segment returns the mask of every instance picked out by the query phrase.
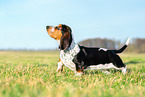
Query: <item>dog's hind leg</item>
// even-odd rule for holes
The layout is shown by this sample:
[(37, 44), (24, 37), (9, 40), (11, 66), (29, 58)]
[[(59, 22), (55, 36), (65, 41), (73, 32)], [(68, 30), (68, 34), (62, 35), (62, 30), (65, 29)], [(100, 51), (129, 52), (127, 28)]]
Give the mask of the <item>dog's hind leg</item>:
[(59, 58), (58, 65), (57, 72), (61, 72), (63, 69), (63, 64)]
[(126, 71), (127, 66), (126, 66), (118, 55), (112, 55), (111, 58), (113, 59), (110, 59), (114, 65), (114, 68), (118, 70), (121, 70), (124, 75), (125, 75), (127, 70)]
[(118, 68), (119, 67), (114, 66), (115, 69), (120, 70), (122, 71), (123, 75), (125, 75), (127, 71), (127, 66), (122, 67)]
[(123, 67), (122, 68), (122, 73), (125, 75), (127, 71), (127, 66)]

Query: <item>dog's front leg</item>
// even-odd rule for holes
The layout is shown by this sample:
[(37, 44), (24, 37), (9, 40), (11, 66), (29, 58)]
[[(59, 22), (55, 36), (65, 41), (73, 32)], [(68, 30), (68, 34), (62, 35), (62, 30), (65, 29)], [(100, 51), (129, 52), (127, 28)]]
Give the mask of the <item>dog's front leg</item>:
[(59, 58), (58, 65), (57, 72), (62, 72), (63, 68), (63, 64)]
[(81, 76), (83, 74), (83, 70), (82, 70), (80, 65), (76, 64), (76, 73), (75, 71), (76, 76)]

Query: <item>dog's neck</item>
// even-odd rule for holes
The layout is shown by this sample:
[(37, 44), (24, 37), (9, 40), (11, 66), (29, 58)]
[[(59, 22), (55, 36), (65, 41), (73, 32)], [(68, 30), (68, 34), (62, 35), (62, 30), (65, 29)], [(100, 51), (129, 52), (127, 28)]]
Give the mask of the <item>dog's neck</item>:
[(66, 52), (74, 49), (76, 45), (79, 45), (75, 43), (74, 40), (72, 40), (71, 45), (65, 50)]
[[(71, 43), (71, 45), (64, 51), (67, 52), (73, 49), (74, 49), (75, 46), (79, 44), (76, 44), (73, 39)], [(57, 40), (57, 41), (60, 46), (60, 40)]]
[[(63, 60), (65, 56), (68, 55), (72, 57), (73, 57), (77, 54), (79, 53), (80, 49), (79, 45), (77, 44), (72, 40), (71, 45), (65, 50), (61, 50), (60, 52), (60, 56)], [(67, 57), (66, 56), (66, 58), (67, 58)], [(72, 60), (72, 59), (71, 58), (71, 60)]]

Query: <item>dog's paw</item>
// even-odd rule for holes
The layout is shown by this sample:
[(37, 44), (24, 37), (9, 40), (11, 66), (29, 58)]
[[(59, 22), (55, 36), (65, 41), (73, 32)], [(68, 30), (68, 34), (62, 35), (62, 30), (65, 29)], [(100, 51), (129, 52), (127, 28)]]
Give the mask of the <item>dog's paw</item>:
[(58, 68), (57, 71), (58, 72), (62, 72), (62, 68)]
[(127, 72), (127, 66), (125, 67), (123, 67), (122, 70), (123, 75), (125, 75)]
[(82, 76), (83, 74), (83, 72), (77, 72), (76, 71), (75, 76)]

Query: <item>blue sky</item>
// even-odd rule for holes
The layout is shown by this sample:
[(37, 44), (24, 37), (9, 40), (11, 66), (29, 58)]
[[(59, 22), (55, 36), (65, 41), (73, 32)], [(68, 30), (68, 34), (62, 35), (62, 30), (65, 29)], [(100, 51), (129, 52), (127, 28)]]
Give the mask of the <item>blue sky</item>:
[(14, 48), (20, 49), (24, 48), (29, 49), (36, 49), (34, 50), (43, 49), (48, 49), (46, 48), (52, 49), (58, 47), (58, 43), (54, 40), (50, 38), (46, 31), (46, 25), (50, 25), (67, 24), (72, 28), (74, 37), (76, 42), (83, 41), (81, 40), (92, 38), (107, 38), (112, 39), (119, 40), (124, 42), (127, 37), (136, 38), (145, 38), (145, 0), (0, 0), (0, 49), (6, 49), (11, 48), (16, 49)]

